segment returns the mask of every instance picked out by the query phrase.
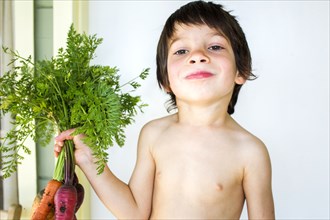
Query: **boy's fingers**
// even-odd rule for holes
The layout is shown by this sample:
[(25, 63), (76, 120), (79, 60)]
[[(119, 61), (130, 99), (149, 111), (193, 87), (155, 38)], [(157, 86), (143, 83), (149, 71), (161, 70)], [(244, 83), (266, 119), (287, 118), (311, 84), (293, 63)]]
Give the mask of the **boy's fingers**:
[(61, 150), (61, 146), (60, 146), (56, 144), (55, 143), (54, 150), (56, 152), (60, 152)]
[(55, 136), (55, 141), (59, 143), (60, 143), (66, 140), (71, 140), (75, 137), (70, 135), (73, 133), (75, 129), (70, 129), (68, 130), (67, 130), (61, 133), (56, 137)]
[(75, 137), (70, 135), (74, 132), (75, 129), (70, 129), (68, 130), (67, 130), (61, 133), (56, 137), (55, 138), (54, 151), (55, 157), (58, 157), (59, 153), (61, 152), (62, 148), (64, 145), (64, 141), (67, 140), (71, 140)]
[(54, 156), (57, 158), (59, 154), (58, 152), (54, 151)]
[(55, 142), (54, 149), (54, 153), (55, 157), (59, 157), (58, 156), (62, 148), (62, 146), (61, 146), (56, 143)]
[(55, 146), (57, 146), (61, 147), (65, 144), (63, 143), (65, 142), (59, 141), (55, 139)]
[(58, 156), (61, 151), (63, 146), (63, 142), (61, 142), (55, 141), (54, 150), (55, 157), (59, 157)]

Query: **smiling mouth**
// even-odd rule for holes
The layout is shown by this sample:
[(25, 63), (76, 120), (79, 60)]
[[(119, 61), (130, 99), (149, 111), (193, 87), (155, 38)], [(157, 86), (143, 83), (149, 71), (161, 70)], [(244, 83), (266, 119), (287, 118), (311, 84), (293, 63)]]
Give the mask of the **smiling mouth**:
[(190, 74), (184, 78), (188, 79), (202, 79), (211, 77), (215, 74), (213, 74), (209, 72), (203, 71), (200, 71)]

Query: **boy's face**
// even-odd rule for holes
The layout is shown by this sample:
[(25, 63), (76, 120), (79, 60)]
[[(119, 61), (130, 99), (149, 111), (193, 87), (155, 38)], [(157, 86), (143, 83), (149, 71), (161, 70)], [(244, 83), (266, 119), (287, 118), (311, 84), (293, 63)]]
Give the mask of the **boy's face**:
[(169, 91), (172, 91), (176, 96), (178, 104), (180, 100), (187, 101), (208, 102), (216, 100), (225, 100), (229, 102), (235, 83), (242, 84), (246, 81), (239, 75), (236, 67), (234, 54), (231, 46), (227, 39), (214, 29), (209, 28), (207, 25), (180, 25), (176, 24), (175, 29), (176, 30), (169, 42), (169, 48), (167, 64), (168, 74), (170, 85)]

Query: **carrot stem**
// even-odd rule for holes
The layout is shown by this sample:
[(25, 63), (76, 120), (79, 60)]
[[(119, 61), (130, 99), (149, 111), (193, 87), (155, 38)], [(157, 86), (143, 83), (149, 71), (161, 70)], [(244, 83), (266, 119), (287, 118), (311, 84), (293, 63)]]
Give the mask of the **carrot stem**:
[(75, 164), (73, 150), (73, 142), (71, 141), (66, 141), (65, 148), (65, 184), (72, 185), (73, 185), (74, 175)]
[(57, 159), (53, 175), (53, 179), (54, 179), (58, 181), (63, 181), (64, 177), (64, 166), (65, 154), (64, 150), (62, 150), (59, 155)]
[[(56, 162), (56, 163), (53, 175), (53, 179), (60, 181), (65, 181), (66, 171), (66, 169), (68, 169), (68, 181), (72, 183), (73, 182), (74, 174), (75, 161), (74, 154), (74, 145), (72, 140), (68, 140), (64, 142), (64, 146), (62, 151), (60, 153)], [(68, 163), (64, 162), (68, 159)]]

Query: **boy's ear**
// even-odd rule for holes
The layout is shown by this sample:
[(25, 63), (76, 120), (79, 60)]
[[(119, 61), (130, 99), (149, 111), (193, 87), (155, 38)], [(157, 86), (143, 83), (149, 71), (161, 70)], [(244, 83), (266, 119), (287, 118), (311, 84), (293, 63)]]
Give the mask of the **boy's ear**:
[(246, 79), (240, 75), (240, 74), (237, 70), (235, 81), (236, 84), (243, 85), (246, 81)]
[(170, 87), (171, 86), (165, 86), (167, 87), (163, 87), (164, 91), (167, 93), (171, 93), (172, 91)]

